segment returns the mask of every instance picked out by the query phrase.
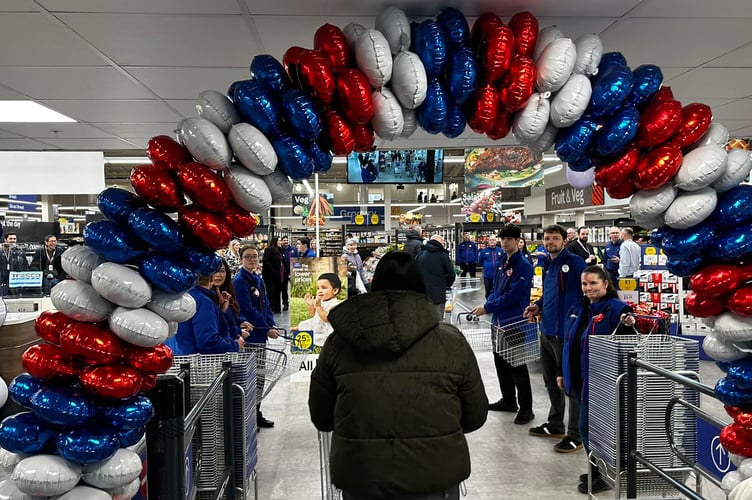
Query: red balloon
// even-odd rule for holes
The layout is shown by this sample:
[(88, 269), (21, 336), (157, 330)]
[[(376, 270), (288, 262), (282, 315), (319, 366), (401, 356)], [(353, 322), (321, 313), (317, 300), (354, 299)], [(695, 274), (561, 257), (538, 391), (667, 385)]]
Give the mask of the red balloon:
[(329, 104), (332, 100), (336, 89), (334, 70), (321, 52), (317, 50), (307, 50), (300, 56), (300, 60), (297, 66), (301, 88), (307, 93), (316, 97), (325, 104)]
[(354, 151), (359, 152), (368, 152), (372, 150), (375, 141), (374, 130), (368, 122), (363, 124), (353, 126)]
[(199, 163), (193, 162), (181, 164), (178, 168), (177, 179), (178, 183), (183, 189), (185, 193), (190, 199), (203, 208), (215, 212), (220, 212), (227, 208), (230, 198), (229, 190), (225, 182), (222, 177), (207, 167)]
[(335, 72), (339, 72), (351, 65), (351, 57), (347, 40), (343, 32), (339, 27), (329, 24), (324, 24), (315, 32), (314, 39), (314, 47), (319, 50), (326, 58)]
[(616, 199), (624, 199), (628, 198), (633, 195), (636, 191), (634, 184), (630, 181), (615, 185), (610, 187), (606, 187), (605, 189), (607, 193), (611, 198)]
[(532, 57), (537, 42), (539, 27), (537, 19), (528, 11), (516, 13), (510, 20), (509, 25), (513, 32), (514, 36), (514, 45), (515, 53), (527, 57)]
[(716, 316), (726, 310), (726, 300), (725, 296), (719, 297), (708, 297), (697, 294), (694, 290), (687, 293), (685, 300), (685, 310), (691, 315), (702, 318)]
[(487, 83), (499, 80), (509, 68), (514, 51), (514, 34), (509, 26), (503, 25), (491, 27), (482, 41), (477, 56), (483, 69), (485, 70), (484, 79)]
[(735, 418), (737, 414), (738, 414), (742, 411), (741, 408), (740, 408), (736, 406), (724, 405), (724, 409), (726, 412), (731, 418)]
[(519, 55), (515, 55), (505, 76), (499, 90), (499, 96), (501, 104), (505, 109), (511, 113), (524, 108), (530, 97), (534, 93), (537, 73), (535, 62), (529, 57)]
[(293, 83), (296, 87), (301, 88), (302, 86), (300, 75), (299, 66), (302, 56), (308, 49), (297, 46), (292, 46), (284, 53), (282, 62), (284, 67)]
[(166, 135), (160, 135), (151, 138), (148, 142), (146, 151), (147, 157), (151, 160), (154, 165), (162, 167), (175, 172), (180, 164), (191, 161), (192, 159), (190, 153), (185, 147)]
[(736, 425), (738, 427), (748, 431), (752, 431), (752, 412), (748, 410), (743, 412), (740, 408), (739, 410), (733, 418)]
[(746, 285), (735, 290), (729, 298), (726, 304), (729, 310), (737, 314), (745, 316), (752, 316), (752, 285)]
[(721, 443), (728, 452), (745, 457), (752, 457), (752, 431), (749, 431), (733, 423), (721, 429), (719, 437)]
[(732, 264), (709, 264), (690, 277), (690, 288), (695, 292), (705, 297), (711, 298), (729, 295), (743, 283), (743, 274), (738, 267)]
[(678, 129), (682, 121), (682, 107), (680, 101), (669, 99), (655, 100), (641, 112), (637, 135), (637, 143), (643, 147), (651, 147), (666, 142)]
[(48, 311), (43, 312), (36, 318), (34, 326), (35, 330), (39, 337), (48, 342), (59, 345), (60, 341), (60, 335), (63, 329), (72, 323), (76, 323), (76, 321), (68, 317), (60, 311)]
[(175, 180), (169, 172), (153, 165), (141, 165), (133, 168), (130, 175), (130, 181), (137, 194), (148, 203), (157, 209), (166, 212), (176, 212), (183, 204), (183, 195), (182, 191)]
[(495, 27), (504, 26), (502, 21), (495, 13), (487, 12), (480, 15), (473, 24), (470, 35), (471, 35), (471, 44), (473, 51), (477, 55), (479, 52), (481, 43), (491, 28)]
[(64, 329), (60, 337), (61, 348), (71, 356), (83, 358), (88, 364), (110, 364), (116, 362), (124, 355), (124, 342), (113, 333), (95, 324), (81, 323), (74, 323)]
[(493, 85), (487, 83), (478, 88), (473, 98), (469, 101), (468, 114), (468, 124), (473, 131), (480, 134), (486, 134), (491, 128), (496, 118), (499, 108), (499, 100), (498, 93)]
[(155, 374), (165, 373), (172, 366), (173, 360), (173, 353), (171, 349), (163, 343), (150, 348), (145, 348), (129, 345), (125, 349), (124, 360), (126, 364), (142, 373)]
[(227, 208), (223, 213), (224, 220), (225, 220), (233, 234), (239, 238), (243, 238), (253, 234), (258, 224), (258, 219), (256, 215), (247, 211), (246, 211), (233, 202), (231, 201)]
[(351, 123), (358, 125), (367, 123), (373, 118), (374, 112), (374, 105), (370, 85), (364, 74), (359, 69), (346, 69), (338, 75), (337, 84), (337, 97), (340, 108)]
[(662, 86), (658, 91), (654, 97), (652, 102), (660, 101), (665, 100), (674, 100), (674, 96), (671, 88), (667, 86)]
[(673, 141), (678, 143), (680, 147), (685, 148), (695, 143), (708, 129), (712, 120), (712, 113), (711, 109), (708, 105), (701, 103), (692, 103), (687, 105), (683, 109), (682, 120), (672, 139)]
[(141, 391), (147, 392), (156, 387), (157, 383), (157, 376), (154, 374), (150, 374), (141, 374), (142, 378)]
[(51, 344), (40, 344), (29, 347), (22, 356), (22, 368), (33, 376), (46, 380), (64, 379), (70, 377), (79, 375), (81, 366), (59, 347)]
[(214, 250), (227, 247), (232, 238), (232, 233), (229, 226), (221, 216), (204, 210), (196, 206), (188, 206), (181, 210), (179, 214), (179, 221), (183, 228), (206, 247)]
[(499, 109), (494, 121), (486, 134), (491, 140), (498, 140), (507, 136), (511, 130), (513, 122), (513, 117), (512, 113), (502, 109)]
[(640, 150), (636, 145), (632, 144), (618, 157), (596, 168), (594, 176), (597, 184), (602, 186), (607, 189), (614, 189), (624, 184), (632, 184), (631, 179), (640, 159)]
[(106, 365), (100, 366), (87, 367), (81, 375), (80, 379), (82, 387), (88, 392), (104, 398), (113, 399), (122, 399), (135, 396), (140, 391), (142, 384), (142, 378), (138, 371), (133, 368), (122, 365)]
[(674, 143), (668, 143), (660, 146), (654, 149), (641, 158), (638, 164), (633, 178), (635, 186), (639, 189), (644, 189), (648, 190), (660, 188), (673, 177), (682, 165), (683, 155), (680, 147)]
[(341, 115), (336, 111), (331, 109), (326, 112), (325, 119), (328, 138), (328, 145), (331, 152), (337, 155), (347, 155), (354, 150), (354, 137), (352, 125)]

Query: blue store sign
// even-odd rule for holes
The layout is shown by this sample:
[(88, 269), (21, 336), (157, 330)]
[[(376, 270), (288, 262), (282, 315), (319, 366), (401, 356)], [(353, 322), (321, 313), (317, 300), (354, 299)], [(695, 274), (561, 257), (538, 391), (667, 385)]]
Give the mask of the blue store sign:
[(697, 417), (697, 462), (708, 472), (720, 480), (728, 472), (737, 468), (732, 464), (729, 453), (721, 444), (719, 436), (720, 431), (717, 427), (701, 418)]

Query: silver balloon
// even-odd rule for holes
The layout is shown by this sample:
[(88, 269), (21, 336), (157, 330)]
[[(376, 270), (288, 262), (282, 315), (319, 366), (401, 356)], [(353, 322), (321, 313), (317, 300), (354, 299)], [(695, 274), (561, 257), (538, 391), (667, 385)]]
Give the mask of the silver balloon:
[(696, 191), (705, 187), (709, 186), (721, 178), (725, 172), (727, 167), (727, 155), (726, 151), (722, 146), (714, 145), (705, 145), (697, 148), (684, 155), (681, 166), (674, 178), (675, 183), (677, 188), (686, 191)]
[(711, 186), (718, 192), (725, 192), (735, 187), (748, 177), (752, 168), (752, 157), (749, 152), (741, 149), (731, 149), (727, 154), (727, 164), (726, 169), (722, 176)]
[(410, 23), (404, 11), (394, 6), (390, 6), (383, 9), (377, 16), (375, 22), (375, 28), (383, 34), (387, 41), (391, 51), (391, 53), (395, 55), (410, 48), (411, 42), (411, 30)]
[(714, 328), (715, 334), (721, 339), (731, 342), (747, 342), (752, 341), (752, 317), (743, 316), (727, 311), (716, 317)]
[(115, 488), (127, 485), (139, 476), (142, 470), (142, 463), (139, 455), (132, 451), (121, 448), (111, 457), (106, 460), (97, 463), (84, 465), (82, 479), (87, 483), (98, 488)]
[(563, 32), (556, 26), (552, 25), (544, 28), (539, 31), (535, 49), (533, 55), (533, 60), (537, 61), (545, 48), (552, 42), (557, 39), (564, 37)]
[(167, 322), (168, 328), (168, 338), (173, 336), (177, 333), (179, 325), (179, 323), (173, 321), (169, 321)]
[(215, 90), (205, 90), (200, 93), (196, 107), (199, 116), (210, 121), (224, 134), (228, 133), (233, 125), (241, 122), (240, 115), (231, 100), (225, 95)]
[(716, 361), (734, 361), (746, 358), (748, 354), (737, 348), (734, 344), (723, 339), (715, 333), (709, 333), (703, 340), (703, 349), (707, 355)]
[(187, 321), (192, 318), (196, 311), (196, 303), (194, 298), (188, 293), (178, 294), (172, 294), (158, 290), (154, 290), (151, 301), (145, 306), (150, 310), (154, 312), (169, 322), (182, 322)]
[(271, 195), (273, 204), (283, 204), (292, 199), (293, 182), (289, 178), (280, 168), (273, 173), (263, 178)]
[(139, 491), (141, 486), (141, 479), (136, 479), (128, 484), (124, 486), (117, 488), (107, 489), (108, 493), (112, 496), (112, 500), (129, 500), (133, 498)]
[(56, 500), (111, 500), (111, 497), (109, 493), (93, 487), (82, 485), (75, 487), (66, 493), (56, 498)]
[(3, 448), (0, 448), (0, 470), (8, 474), (12, 473), (12, 472), (15, 467), (26, 455), (11, 452)]
[(354, 53), (355, 48), (357, 41), (361, 34), (365, 33), (368, 30), (361, 24), (352, 22), (348, 24), (343, 28), (343, 32), (350, 48), (350, 51)]
[(372, 88), (379, 89), (391, 80), (393, 65), (392, 57), (388, 42), (382, 33), (377, 30), (369, 29), (360, 35), (357, 40), (355, 47), (355, 55), (357, 67), (363, 72)]
[(583, 34), (575, 40), (575, 44), (577, 55), (574, 69), (574, 73), (592, 76), (597, 73), (598, 67), (603, 54), (603, 45), (599, 36), (595, 34)]
[(543, 153), (551, 149), (555, 142), (559, 130), (550, 123), (548, 123), (545, 128), (544, 132), (533, 141), (523, 143), (531, 150), (539, 153)]
[(371, 122), (374, 131), (380, 138), (391, 141), (397, 139), (402, 132), (404, 125), (404, 120), (401, 107), (399, 102), (395, 96), (388, 88), (384, 87), (371, 93), (374, 105), (374, 115)]
[(268, 175), (275, 171), (278, 160), (276, 153), (271, 143), (261, 131), (249, 124), (245, 123), (240, 123), (233, 126), (228, 135), (228, 141), (230, 146), (238, 161), (252, 172), (261, 176)]
[(678, 195), (666, 211), (664, 215), (665, 224), (676, 229), (685, 229), (693, 226), (701, 222), (711, 215), (717, 204), (717, 194), (715, 190), (711, 188), (705, 188), (692, 192), (683, 192)]
[(223, 133), (217, 126), (203, 118), (193, 117), (182, 120), (179, 125), (181, 141), (197, 161), (214, 170), (225, 170), (229, 168), (231, 157), (231, 150)]
[(536, 62), (536, 87), (539, 92), (554, 92), (562, 88), (569, 78), (573, 71), (577, 55), (575, 44), (570, 38), (558, 38), (550, 43), (542, 52)]
[(424, 65), (416, 53), (407, 51), (403, 51), (394, 57), (391, 86), (393, 92), (403, 107), (410, 109), (415, 109), (422, 104), (425, 99), (427, 90), (427, 77)]
[(61, 257), (61, 262), (63, 270), (71, 277), (80, 281), (90, 282), (92, 270), (105, 261), (105, 260), (88, 247), (83, 245), (78, 245), (67, 248)]
[(96, 323), (102, 321), (107, 318), (112, 309), (112, 304), (102, 297), (98, 293), (91, 285), (83, 281), (71, 280), (63, 280), (52, 288), (50, 296), (52, 302), (55, 307), (69, 317), (76, 320), (85, 322)]
[(108, 322), (110, 330), (118, 336), (123, 341), (142, 347), (152, 347), (166, 340), (168, 333), (168, 326), (166, 321), (161, 317), (155, 313), (145, 308), (133, 309), (118, 307), (112, 313), (109, 318)]
[(566, 83), (554, 96), (551, 100), (550, 121), (555, 127), (560, 128), (568, 127), (575, 123), (584, 113), (590, 101), (592, 90), (590, 79), (586, 76), (582, 74), (575, 74), (570, 77)]
[(521, 143), (532, 142), (538, 139), (543, 133), (549, 120), (550, 109), (549, 92), (544, 93), (534, 93), (528, 101), (525, 108), (516, 113), (513, 123), (512, 133)]
[(8, 479), (3, 479), (0, 483), (0, 500), (41, 500), (41, 498), (39, 497), (28, 495), (20, 491), (15, 485), (12, 480)]
[(734, 470), (729, 472), (725, 474), (721, 481), (721, 488), (728, 493), (735, 489), (744, 479), (740, 472), (738, 470)]
[(272, 197), (268, 187), (263, 178), (253, 174), (244, 167), (240, 166), (232, 166), (225, 175), (224, 179), (228, 186), (233, 200), (242, 208), (250, 212), (259, 213), (263, 213), (270, 208), (272, 201)]
[(402, 132), (400, 135), (401, 138), (409, 138), (414, 133), (418, 126), (417, 115), (415, 110), (402, 107), (403, 120), (404, 124)]
[(64, 494), (73, 488), (81, 478), (81, 466), (56, 455), (40, 454), (28, 457), (20, 461), (14, 469), (11, 479), (19, 490), (29, 495), (42, 496), (51, 496)]
[(145, 279), (134, 269), (123, 265), (110, 262), (105, 262), (92, 271), (92, 287), (103, 297), (113, 303), (123, 307), (138, 308), (147, 304), (151, 299), (152, 292), (151, 287)]
[(712, 122), (708, 129), (693, 146), (696, 147), (700, 147), (706, 145), (713, 144), (721, 146), (725, 146), (729, 140), (729, 131), (722, 123)]
[(738, 468), (739, 471), (745, 479), (752, 477), (752, 458), (747, 458), (741, 462)]
[(653, 218), (663, 214), (669, 207), (676, 197), (678, 192), (675, 186), (670, 181), (656, 190), (638, 190), (632, 197), (630, 201), (630, 207), (631, 215), (636, 218)]

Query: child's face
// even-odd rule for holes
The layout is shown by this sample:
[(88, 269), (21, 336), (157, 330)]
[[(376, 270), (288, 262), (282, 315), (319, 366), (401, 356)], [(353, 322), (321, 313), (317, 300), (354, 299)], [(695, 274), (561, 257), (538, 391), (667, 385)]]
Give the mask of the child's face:
[(328, 300), (335, 297), (339, 290), (333, 287), (331, 283), (327, 280), (317, 280), (317, 297), (321, 300)]

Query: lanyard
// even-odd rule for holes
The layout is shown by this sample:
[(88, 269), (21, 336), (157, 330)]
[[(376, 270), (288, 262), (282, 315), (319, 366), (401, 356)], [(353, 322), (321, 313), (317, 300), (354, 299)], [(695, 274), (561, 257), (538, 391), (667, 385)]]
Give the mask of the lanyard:
[(584, 245), (583, 245), (582, 241), (578, 239), (579, 240), (577, 240), (580, 246), (587, 252), (588, 256), (592, 255), (588, 247)]

